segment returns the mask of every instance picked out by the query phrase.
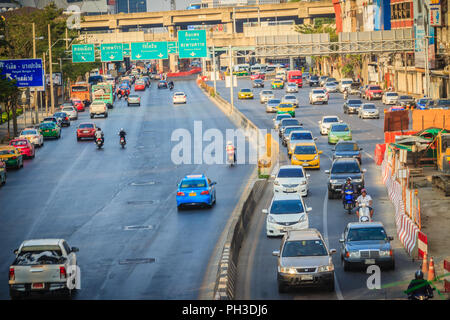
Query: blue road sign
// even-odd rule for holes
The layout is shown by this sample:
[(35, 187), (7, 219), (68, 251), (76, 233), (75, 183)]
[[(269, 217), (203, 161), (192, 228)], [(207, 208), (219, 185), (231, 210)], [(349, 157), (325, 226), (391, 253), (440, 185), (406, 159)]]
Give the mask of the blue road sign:
[(44, 72), (43, 68), (42, 59), (18, 59), (16, 60), (0, 60), (0, 65), (1, 73), (6, 75), (7, 78), (11, 79), (16, 79), (17, 81), (16, 85), (19, 87), (44, 87)]

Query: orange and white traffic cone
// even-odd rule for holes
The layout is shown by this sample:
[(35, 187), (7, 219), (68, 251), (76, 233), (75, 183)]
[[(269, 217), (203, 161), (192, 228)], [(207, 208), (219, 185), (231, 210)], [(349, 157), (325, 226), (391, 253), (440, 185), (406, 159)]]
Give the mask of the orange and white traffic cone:
[(428, 260), (427, 253), (424, 253), (423, 257), (422, 266), (422, 271), (424, 274), (428, 273)]
[(431, 256), (430, 261), (429, 268), (428, 279), (426, 280), (430, 281), (434, 281), (435, 279), (435, 271), (433, 258)]

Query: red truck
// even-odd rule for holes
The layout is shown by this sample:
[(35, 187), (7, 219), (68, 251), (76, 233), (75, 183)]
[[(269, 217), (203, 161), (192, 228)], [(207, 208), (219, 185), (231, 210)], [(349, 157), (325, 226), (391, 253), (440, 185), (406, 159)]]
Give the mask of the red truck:
[(288, 71), (287, 78), (288, 83), (296, 83), (299, 88), (302, 88), (302, 71), (298, 70), (291, 70), (293, 71)]

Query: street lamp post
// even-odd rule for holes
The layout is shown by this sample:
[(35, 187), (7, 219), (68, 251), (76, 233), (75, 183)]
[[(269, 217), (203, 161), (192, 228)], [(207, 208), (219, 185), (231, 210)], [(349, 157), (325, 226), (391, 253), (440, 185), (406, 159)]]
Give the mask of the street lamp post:
[(51, 47), (52, 49), (51, 40), (51, 35), (50, 28), (50, 24), (48, 24), (48, 35), (49, 55), (49, 60), (50, 86), (51, 106), (51, 112), (53, 115), (54, 111), (54, 104), (53, 79), (52, 74), (53, 76), (52, 57), (52, 52)]

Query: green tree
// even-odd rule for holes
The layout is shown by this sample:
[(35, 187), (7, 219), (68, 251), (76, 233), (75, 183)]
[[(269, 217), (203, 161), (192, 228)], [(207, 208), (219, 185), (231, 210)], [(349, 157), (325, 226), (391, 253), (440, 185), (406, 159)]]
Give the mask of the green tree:
[[(11, 80), (6, 77), (7, 76), (2, 73), (0, 68), (0, 105), (4, 105), (6, 114), (6, 120), (8, 120), (8, 136), (10, 133), (10, 119), (14, 120), (13, 121), (13, 128), (14, 136), (17, 136), (18, 132), (17, 121), (16, 113), (17, 115), (17, 106), (21, 91), (19, 89), (16, 84), (16, 80)], [(3, 120), (3, 113), (2, 115), (1, 115)]]

